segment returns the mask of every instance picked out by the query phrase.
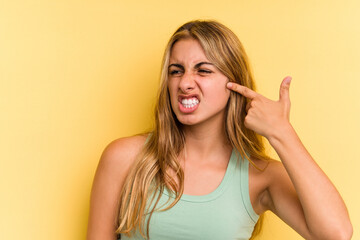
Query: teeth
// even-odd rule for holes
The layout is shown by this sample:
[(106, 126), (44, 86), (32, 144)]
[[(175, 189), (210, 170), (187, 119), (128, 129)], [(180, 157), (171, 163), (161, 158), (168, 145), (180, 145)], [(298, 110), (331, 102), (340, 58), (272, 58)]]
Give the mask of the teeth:
[(184, 99), (181, 101), (182, 105), (186, 108), (192, 108), (198, 104), (199, 102), (200, 101), (196, 98), (193, 98), (189, 99)]

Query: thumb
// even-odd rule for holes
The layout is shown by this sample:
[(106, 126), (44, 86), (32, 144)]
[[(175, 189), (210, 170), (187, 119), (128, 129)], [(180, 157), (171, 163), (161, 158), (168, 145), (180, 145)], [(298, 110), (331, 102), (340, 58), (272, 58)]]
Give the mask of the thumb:
[(280, 101), (290, 101), (289, 97), (289, 93), (290, 83), (292, 79), (290, 76), (288, 76), (284, 78), (281, 84), (280, 88), (280, 92), (279, 97)]

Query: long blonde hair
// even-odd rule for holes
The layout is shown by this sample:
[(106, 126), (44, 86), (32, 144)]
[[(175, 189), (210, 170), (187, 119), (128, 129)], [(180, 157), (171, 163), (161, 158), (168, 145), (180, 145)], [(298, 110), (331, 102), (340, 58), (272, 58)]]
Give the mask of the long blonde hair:
[[(187, 23), (177, 29), (168, 42), (164, 55), (162, 64), (161, 81), (155, 113), (155, 126), (141, 152), (138, 156), (134, 166), (127, 177), (121, 192), (119, 205), (118, 226), (116, 232), (130, 236), (136, 228), (144, 238), (149, 238), (149, 225), (151, 217), (154, 211), (165, 188), (175, 193), (175, 200), (167, 207), (160, 211), (164, 211), (175, 205), (181, 198), (184, 188), (184, 173), (178, 161), (178, 157), (185, 144), (185, 137), (181, 127), (171, 107), (168, 89), (168, 69), (171, 50), (176, 41), (187, 38), (192, 38), (199, 41), (207, 57), (231, 82), (235, 82), (251, 89), (256, 90), (249, 64), (248, 58), (240, 41), (232, 31), (217, 21), (206, 21), (196, 20)], [(253, 164), (252, 159), (271, 160), (266, 154), (262, 137), (244, 126), (245, 110), (248, 100), (239, 94), (231, 92), (227, 107), (225, 126), (226, 134), (231, 145), (238, 151), (242, 158), (246, 159)], [(254, 229), (253, 236), (259, 232), (263, 216), (261, 216)], [(175, 178), (169, 174), (170, 170), (176, 174)], [(146, 223), (146, 237), (145, 234), (145, 221)]]

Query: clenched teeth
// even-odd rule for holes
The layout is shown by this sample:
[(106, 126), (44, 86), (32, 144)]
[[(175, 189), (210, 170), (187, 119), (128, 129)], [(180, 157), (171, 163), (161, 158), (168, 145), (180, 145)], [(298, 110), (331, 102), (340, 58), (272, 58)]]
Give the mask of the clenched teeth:
[(182, 105), (186, 108), (191, 108), (195, 106), (199, 103), (199, 100), (196, 98), (193, 98), (189, 99), (184, 99), (181, 101)]

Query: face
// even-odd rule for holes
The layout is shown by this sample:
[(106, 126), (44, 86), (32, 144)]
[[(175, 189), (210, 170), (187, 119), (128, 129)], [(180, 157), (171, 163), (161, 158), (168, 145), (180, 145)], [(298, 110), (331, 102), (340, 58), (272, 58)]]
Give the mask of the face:
[(194, 125), (216, 120), (223, 121), (225, 112), (226, 105), (230, 95), (230, 91), (225, 87), (228, 81), (227, 77), (220, 72), (215, 65), (208, 60), (199, 42), (193, 39), (182, 39), (175, 43), (171, 51), (168, 73), (168, 87), (170, 95), (171, 106), (180, 123), (187, 125)]

